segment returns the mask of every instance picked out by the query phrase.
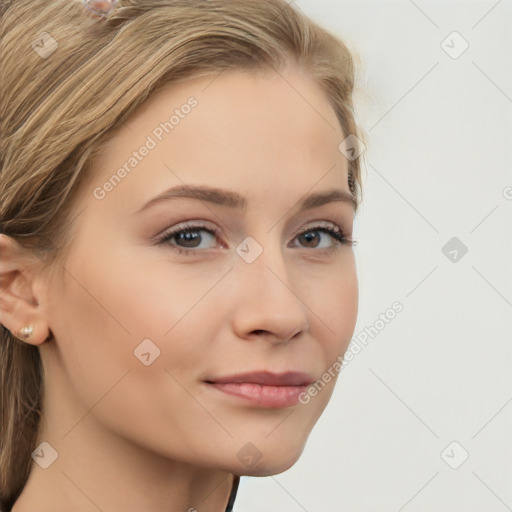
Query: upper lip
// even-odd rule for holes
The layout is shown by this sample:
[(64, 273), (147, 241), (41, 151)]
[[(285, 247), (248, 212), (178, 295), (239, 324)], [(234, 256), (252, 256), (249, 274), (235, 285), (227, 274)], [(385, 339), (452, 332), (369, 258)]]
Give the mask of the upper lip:
[(316, 380), (311, 375), (305, 372), (293, 372), (275, 373), (267, 371), (253, 371), (255, 372), (250, 372), (221, 377), (213, 377), (206, 380), (205, 382), (212, 383), (253, 383), (262, 385), (277, 386), (308, 386)]

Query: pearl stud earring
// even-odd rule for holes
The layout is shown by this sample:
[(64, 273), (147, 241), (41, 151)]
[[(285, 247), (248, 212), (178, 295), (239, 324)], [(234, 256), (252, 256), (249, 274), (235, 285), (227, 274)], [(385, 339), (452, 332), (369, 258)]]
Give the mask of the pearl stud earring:
[(20, 337), (24, 340), (28, 340), (32, 335), (34, 331), (34, 327), (31, 325), (27, 326), (24, 326), (20, 331)]

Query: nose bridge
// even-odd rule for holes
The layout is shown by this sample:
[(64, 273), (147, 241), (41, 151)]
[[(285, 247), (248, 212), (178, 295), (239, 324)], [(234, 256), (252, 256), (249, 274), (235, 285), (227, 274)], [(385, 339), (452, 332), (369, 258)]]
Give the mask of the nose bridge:
[(234, 327), (240, 337), (247, 337), (256, 331), (260, 332), (264, 331), (277, 340), (285, 341), (308, 328), (307, 309), (294, 288), (294, 284), (290, 279), (290, 269), (280, 241), (270, 233), (257, 238), (247, 237), (237, 248), (237, 258), (234, 269), (236, 311), (235, 309)]

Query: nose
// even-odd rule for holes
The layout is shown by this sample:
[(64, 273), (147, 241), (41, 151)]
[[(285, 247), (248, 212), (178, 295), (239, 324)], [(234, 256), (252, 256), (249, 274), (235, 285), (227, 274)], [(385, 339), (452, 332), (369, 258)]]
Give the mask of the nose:
[(273, 344), (284, 343), (298, 336), (309, 329), (307, 313), (308, 309), (303, 300), (294, 288), (289, 276), (290, 272), (280, 252), (275, 250), (272, 256), (269, 251), (264, 250), (262, 254), (252, 263), (248, 263), (242, 259), (237, 260), (231, 276), (234, 283), (231, 289), (234, 295), (232, 300), (235, 305), (232, 329), (238, 337), (244, 339), (264, 339)]

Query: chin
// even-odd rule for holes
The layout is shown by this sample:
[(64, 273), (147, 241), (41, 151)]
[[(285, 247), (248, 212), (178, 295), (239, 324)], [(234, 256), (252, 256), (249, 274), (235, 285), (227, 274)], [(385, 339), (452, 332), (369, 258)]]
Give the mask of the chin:
[(237, 467), (233, 468), (233, 472), (241, 476), (265, 476), (276, 475), (285, 471), (292, 467), (299, 459), (304, 449), (305, 443), (298, 445), (292, 445), (284, 442), (277, 445), (273, 443), (268, 443), (259, 449), (251, 443), (247, 443), (237, 454)]
[(285, 461), (280, 461), (276, 460), (261, 462), (256, 465), (252, 468), (242, 466), (238, 471), (238, 475), (242, 476), (263, 477), (277, 475), (284, 472), (292, 467), (300, 457), (300, 454), (292, 459), (289, 458)]

